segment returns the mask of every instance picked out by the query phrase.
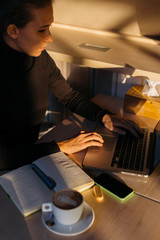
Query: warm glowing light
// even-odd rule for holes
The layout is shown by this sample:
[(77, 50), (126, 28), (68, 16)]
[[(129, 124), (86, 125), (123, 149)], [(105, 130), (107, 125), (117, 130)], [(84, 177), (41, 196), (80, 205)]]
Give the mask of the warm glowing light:
[(102, 191), (100, 186), (96, 185), (93, 187), (94, 193), (95, 196), (97, 201), (102, 201), (104, 198)]

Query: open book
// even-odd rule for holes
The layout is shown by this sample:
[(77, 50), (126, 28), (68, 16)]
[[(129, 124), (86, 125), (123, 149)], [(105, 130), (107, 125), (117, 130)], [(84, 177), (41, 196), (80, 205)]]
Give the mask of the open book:
[[(41, 204), (47, 202), (51, 202), (53, 191), (48, 188), (41, 180), (32, 169), (30, 165), (26, 165), (17, 169), (11, 171), (11, 172), (4, 174), (0, 178), (0, 183), (5, 191), (10, 197), (20, 211), (25, 217), (41, 209)], [(83, 170), (72, 161), (62, 152), (58, 152), (41, 158), (33, 162), (48, 176), (52, 178), (56, 183), (54, 190), (55, 191), (62, 189), (68, 188), (72, 188), (81, 192), (93, 186), (95, 181), (87, 175)]]

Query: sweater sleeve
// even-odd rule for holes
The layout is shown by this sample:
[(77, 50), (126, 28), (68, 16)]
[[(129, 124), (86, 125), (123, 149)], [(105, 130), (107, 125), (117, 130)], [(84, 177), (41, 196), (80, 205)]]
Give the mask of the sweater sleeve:
[(76, 90), (70, 87), (70, 86), (64, 78), (53, 60), (50, 56), (48, 56), (49, 76), (49, 90), (56, 98), (73, 112), (91, 120), (101, 121), (104, 115), (106, 114), (110, 114), (110, 112), (101, 108), (86, 97), (81, 94)]
[(12, 144), (4, 144), (3, 142), (3, 151), (0, 152), (1, 157), (0, 166), (0, 170), (11, 169), (17, 168), (24, 165), (28, 164), (41, 157), (54, 153), (61, 151), (55, 141), (51, 141), (53, 142), (36, 143), (32, 144), (20, 144), (16, 143)]

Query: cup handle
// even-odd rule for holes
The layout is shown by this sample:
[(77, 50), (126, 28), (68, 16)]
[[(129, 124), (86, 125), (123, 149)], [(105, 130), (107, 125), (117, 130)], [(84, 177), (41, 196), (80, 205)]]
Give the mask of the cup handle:
[(52, 203), (43, 203), (42, 206), (42, 212), (44, 213), (48, 213), (53, 212), (53, 207)]
[(43, 218), (45, 222), (48, 226), (52, 226), (54, 223), (53, 216), (54, 218), (53, 211), (53, 204), (51, 203), (43, 203), (42, 206), (42, 210)]

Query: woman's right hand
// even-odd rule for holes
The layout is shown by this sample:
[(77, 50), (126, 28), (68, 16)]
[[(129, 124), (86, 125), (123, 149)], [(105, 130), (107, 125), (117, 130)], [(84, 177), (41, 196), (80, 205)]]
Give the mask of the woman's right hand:
[(61, 151), (67, 154), (71, 154), (82, 150), (87, 148), (88, 147), (93, 146), (102, 147), (103, 145), (104, 140), (103, 140), (102, 136), (95, 132), (86, 133), (83, 131), (81, 131), (79, 135), (77, 137), (69, 139), (70, 140), (66, 140), (57, 143)]

